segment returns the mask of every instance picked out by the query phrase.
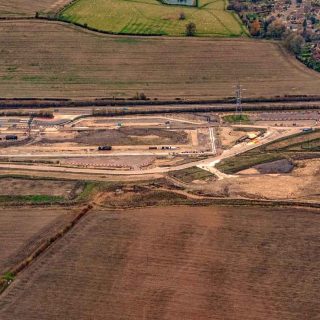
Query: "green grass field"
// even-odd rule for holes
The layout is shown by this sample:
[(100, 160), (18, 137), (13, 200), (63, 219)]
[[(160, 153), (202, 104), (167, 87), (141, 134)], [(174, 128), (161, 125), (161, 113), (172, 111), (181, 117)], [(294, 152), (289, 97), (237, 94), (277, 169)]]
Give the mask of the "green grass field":
[(238, 114), (234, 114), (232, 115), (228, 115), (223, 117), (223, 119), (225, 122), (232, 123), (240, 123), (238, 122), (245, 123), (249, 123), (250, 121), (249, 116), (245, 114), (237, 115)]
[(195, 180), (211, 180), (211, 181), (215, 179), (215, 176), (211, 173), (197, 167), (192, 167), (190, 168), (184, 169), (170, 172), (169, 175), (183, 182), (190, 183)]
[[(225, 0), (200, 0), (198, 8), (181, 6), (165, 5), (156, 0), (78, 0), (68, 7), (61, 13), (60, 18), (67, 21), (77, 23), (101, 30), (121, 34), (137, 34), (146, 35), (150, 34), (179, 36), (185, 34), (185, 27), (188, 22), (195, 22), (198, 36), (226, 36), (231, 37), (246, 35), (247, 31), (236, 14), (225, 9), (227, 4)], [(185, 15), (185, 20), (180, 20), (179, 18), (182, 11)]]

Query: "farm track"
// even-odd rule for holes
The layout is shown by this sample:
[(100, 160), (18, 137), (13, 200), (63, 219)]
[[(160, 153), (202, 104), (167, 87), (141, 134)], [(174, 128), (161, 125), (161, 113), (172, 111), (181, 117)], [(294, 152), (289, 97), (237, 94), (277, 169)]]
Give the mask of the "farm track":
[[(278, 43), (245, 39), (179, 38), (129, 37), (104, 35), (91, 32), (63, 23), (36, 20), (32, 21), (0, 21), (0, 39), (7, 47), (0, 53), (0, 57), (4, 62), (0, 68), (0, 96), (6, 98), (64, 98), (87, 99), (110, 96), (131, 98), (138, 92), (143, 92), (149, 97), (164, 100), (173, 100), (177, 98), (192, 99), (202, 99), (223, 98), (233, 96), (235, 79), (239, 80), (247, 90), (246, 97), (269, 97), (291, 95), (319, 95), (320, 75), (304, 67), (292, 57), (284, 54)], [(29, 47), (28, 53), (24, 48)], [(230, 70), (234, 70), (231, 75)]]

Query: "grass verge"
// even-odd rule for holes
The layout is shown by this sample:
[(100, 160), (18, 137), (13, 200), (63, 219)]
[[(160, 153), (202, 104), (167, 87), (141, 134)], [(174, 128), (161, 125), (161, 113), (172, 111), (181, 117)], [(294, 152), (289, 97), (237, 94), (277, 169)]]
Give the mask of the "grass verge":
[(13, 281), (15, 279), (15, 275), (11, 272), (5, 272), (5, 273), (2, 277), (3, 280), (8, 281)]
[(250, 119), (248, 115), (244, 114), (240, 114), (238, 115), (234, 114), (232, 115), (228, 115), (223, 117), (223, 120), (226, 122), (234, 124), (235, 123), (249, 123), (250, 121)]
[(6, 203), (13, 204), (11, 203), (18, 204), (61, 204), (66, 202), (65, 198), (60, 196), (42, 195), (0, 195), (0, 204)]
[(212, 180), (216, 177), (213, 174), (205, 170), (201, 169), (197, 167), (192, 167), (186, 169), (174, 171), (170, 172), (169, 175), (170, 176), (181, 181), (186, 183), (190, 183), (195, 180), (201, 180), (205, 181)]

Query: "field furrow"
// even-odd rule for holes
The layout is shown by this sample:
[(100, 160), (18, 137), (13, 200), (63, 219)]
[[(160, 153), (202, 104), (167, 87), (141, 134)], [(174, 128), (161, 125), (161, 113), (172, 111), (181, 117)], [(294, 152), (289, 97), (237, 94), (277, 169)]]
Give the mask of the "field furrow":
[(5, 320), (58, 319), (83, 320), (93, 318), (97, 320), (142, 319), (191, 320), (230, 319), (316, 320), (319, 314), (319, 282), (316, 282), (320, 266), (318, 241), (319, 215), (312, 210), (285, 209), (198, 207), (195, 214), (195, 207), (171, 207), (142, 209), (124, 212), (110, 211), (91, 212), (62, 239), (56, 243), (15, 281), (0, 298), (0, 319)]
[[(217, 98), (234, 96), (234, 86), (239, 80), (245, 89), (244, 95), (248, 97), (264, 97), (290, 95), (306, 95), (319, 94), (320, 75), (308, 69), (290, 56), (276, 43), (243, 39), (239, 40), (219, 39), (200, 39), (125, 37), (99, 35), (55, 22), (8, 21), (0, 23), (0, 42), (7, 44), (0, 51), (0, 97), (59, 97), (82, 98), (114, 96), (130, 98), (138, 92), (143, 92), (150, 98), (170, 99), (181, 98), (191, 99), (196, 98)], [(141, 32), (148, 29), (137, 20), (133, 20), (126, 28), (127, 32), (133, 29)], [(167, 29), (164, 24), (156, 27), (162, 30)]]

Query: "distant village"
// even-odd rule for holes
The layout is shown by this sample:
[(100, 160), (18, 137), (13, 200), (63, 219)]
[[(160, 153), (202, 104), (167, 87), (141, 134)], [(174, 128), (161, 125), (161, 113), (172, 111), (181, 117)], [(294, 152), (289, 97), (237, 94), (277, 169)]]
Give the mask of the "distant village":
[(315, 70), (320, 71), (320, 0), (231, 0), (228, 9), (236, 11), (242, 20), (247, 26), (252, 36), (261, 38), (282, 39), (289, 50), (293, 52), (299, 60)]

